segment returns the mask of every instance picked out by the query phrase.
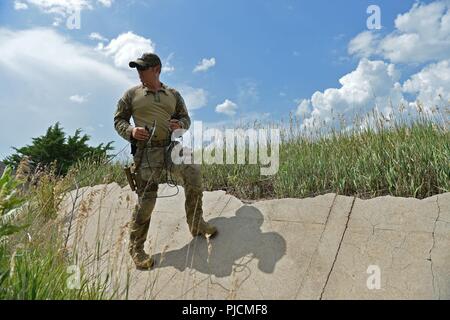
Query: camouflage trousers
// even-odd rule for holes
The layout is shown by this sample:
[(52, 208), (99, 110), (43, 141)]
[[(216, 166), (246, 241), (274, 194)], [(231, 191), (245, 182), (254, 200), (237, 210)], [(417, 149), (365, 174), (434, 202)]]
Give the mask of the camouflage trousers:
[(166, 183), (166, 174), (169, 173), (173, 180), (179, 185), (184, 187), (186, 199), (185, 200), (186, 220), (191, 233), (195, 235), (205, 224), (203, 217), (202, 205), (203, 187), (202, 183), (200, 165), (182, 164), (165, 163), (165, 147), (153, 147), (147, 149), (143, 155), (141, 165), (136, 173), (138, 201), (135, 207), (130, 225), (130, 252), (133, 250), (143, 250), (145, 241), (146, 241), (152, 214), (157, 198), (158, 184), (162, 183)]

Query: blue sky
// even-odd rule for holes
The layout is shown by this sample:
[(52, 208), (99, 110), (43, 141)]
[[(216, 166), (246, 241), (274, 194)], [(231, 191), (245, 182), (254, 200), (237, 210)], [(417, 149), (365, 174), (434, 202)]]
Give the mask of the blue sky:
[[(232, 126), (236, 121), (275, 120), (288, 116), (290, 112), (301, 116), (304, 126), (314, 126), (317, 121), (324, 120), (331, 125), (330, 109), (347, 117), (366, 112), (376, 105), (389, 114), (388, 101), (410, 105), (418, 98), (430, 107), (450, 99), (449, 91), (450, 25), (449, 1), (365, 1), (357, 0), (323, 1), (249, 1), (115, 0), (21, 0), (0, 2), (0, 84), (2, 124), (0, 143), (0, 158), (12, 153), (11, 146), (19, 147), (31, 142), (31, 137), (43, 134), (46, 128), (58, 121), (71, 135), (77, 127), (91, 136), (92, 143), (114, 140), (118, 150), (126, 143), (113, 130), (112, 117), (116, 103), (126, 89), (137, 82), (135, 72), (126, 68), (126, 61), (138, 52), (150, 49), (159, 54), (166, 66), (162, 81), (180, 90), (187, 103), (193, 118), (214, 125)], [(373, 3), (381, 8), (381, 30), (368, 30), (366, 24), (369, 14), (365, 11)], [(65, 24), (73, 9), (80, 9), (80, 29), (68, 29)], [(198, 72), (193, 72), (203, 59), (210, 61), (210, 67)]]

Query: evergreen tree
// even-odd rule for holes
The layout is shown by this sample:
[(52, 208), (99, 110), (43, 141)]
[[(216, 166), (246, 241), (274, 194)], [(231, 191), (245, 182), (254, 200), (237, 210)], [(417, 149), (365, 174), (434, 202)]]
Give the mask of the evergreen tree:
[(24, 156), (29, 156), (35, 165), (40, 164), (44, 166), (50, 166), (55, 160), (57, 172), (62, 175), (65, 175), (70, 167), (80, 159), (93, 156), (98, 157), (106, 157), (108, 151), (113, 150), (112, 142), (109, 142), (105, 145), (102, 143), (96, 147), (92, 147), (87, 144), (90, 138), (88, 135), (81, 135), (81, 129), (77, 129), (74, 135), (66, 137), (64, 130), (60, 126), (59, 121), (53, 126), (49, 127), (45, 135), (32, 139), (32, 144), (21, 148), (12, 148), (17, 152), (7, 157), (3, 162), (7, 165), (16, 168)]

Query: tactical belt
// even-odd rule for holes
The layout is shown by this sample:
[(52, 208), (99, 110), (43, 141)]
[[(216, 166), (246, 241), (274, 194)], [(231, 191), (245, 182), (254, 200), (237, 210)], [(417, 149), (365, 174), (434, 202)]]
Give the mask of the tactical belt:
[[(160, 140), (158, 141), (151, 141), (150, 143), (150, 147), (165, 147), (170, 145), (170, 140)], [(138, 147), (136, 143), (137, 142), (132, 142), (131, 145), (131, 153), (134, 157), (136, 155)]]

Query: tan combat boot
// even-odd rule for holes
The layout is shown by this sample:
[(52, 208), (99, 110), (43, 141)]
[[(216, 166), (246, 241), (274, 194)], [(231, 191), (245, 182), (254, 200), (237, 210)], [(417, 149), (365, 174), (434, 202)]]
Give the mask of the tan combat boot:
[(212, 238), (216, 236), (218, 231), (217, 232), (217, 228), (211, 224), (202, 221), (199, 226), (199, 227), (191, 231), (192, 236), (194, 236), (201, 235), (205, 237), (209, 236), (209, 238)]
[(129, 251), (131, 255), (137, 269), (140, 270), (149, 270), (154, 264), (154, 260), (142, 249), (133, 249)]

